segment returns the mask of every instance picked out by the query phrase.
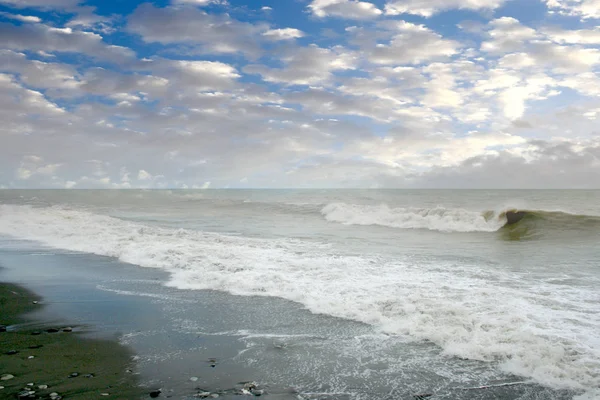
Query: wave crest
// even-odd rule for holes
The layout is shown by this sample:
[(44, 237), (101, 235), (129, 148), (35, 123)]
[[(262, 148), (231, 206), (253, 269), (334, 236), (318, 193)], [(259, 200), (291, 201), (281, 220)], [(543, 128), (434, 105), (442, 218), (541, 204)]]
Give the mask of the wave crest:
[(425, 229), (444, 232), (493, 232), (498, 230), (506, 224), (506, 217), (494, 212), (490, 214), (456, 208), (437, 207), (433, 208), (391, 208), (384, 204), (376, 206), (339, 203), (330, 203), (320, 211), (327, 221), (349, 225), (375, 225), (405, 229)]

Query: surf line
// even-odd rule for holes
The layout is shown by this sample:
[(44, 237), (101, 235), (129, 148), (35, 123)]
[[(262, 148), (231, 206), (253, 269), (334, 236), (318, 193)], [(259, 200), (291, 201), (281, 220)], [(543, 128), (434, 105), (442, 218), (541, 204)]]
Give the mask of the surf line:
[[(474, 387), (468, 387), (450, 388), (447, 390), (460, 390), (464, 391), (479, 390), (489, 389), (493, 388), (502, 387), (513, 386), (525, 384), (532, 384), (532, 381), (520, 381), (516, 382), (511, 382), (496, 384), (486, 385)], [(424, 393), (413, 395), (414, 400), (422, 400), (426, 399), (435, 395), (437, 393)]]

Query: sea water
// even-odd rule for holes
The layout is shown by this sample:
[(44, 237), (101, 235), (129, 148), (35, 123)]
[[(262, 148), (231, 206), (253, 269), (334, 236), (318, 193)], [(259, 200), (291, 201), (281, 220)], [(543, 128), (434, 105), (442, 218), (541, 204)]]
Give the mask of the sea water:
[[(154, 379), (160, 379), (160, 364), (173, 371), (182, 359), (187, 367), (195, 356), (220, 353), (232, 370), (244, 371), (285, 398), (373, 399), (406, 398), (420, 393), (433, 394), (432, 398), (591, 399), (600, 397), (600, 191), (338, 190), (68, 191), (26, 191), (0, 190), (0, 234), (13, 254), (20, 252), (15, 239), (28, 243), (27, 251), (38, 245), (47, 254), (88, 258), (71, 267), (102, 278), (93, 280), (96, 290), (162, 302), (153, 325), (119, 322), (124, 342), (133, 344)], [(127, 264), (151, 269), (160, 275), (149, 281), (143, 270), (118, 274)], [(507, 210), (528, 211), (518, 223), (506, 226)], [(199, 348), (192, 343), (197, 337), (212, 337), (213, 349)], [(165, 343), (165, 331), (174, 338)], [(106, 257), (115, 263), (104, 265)]]

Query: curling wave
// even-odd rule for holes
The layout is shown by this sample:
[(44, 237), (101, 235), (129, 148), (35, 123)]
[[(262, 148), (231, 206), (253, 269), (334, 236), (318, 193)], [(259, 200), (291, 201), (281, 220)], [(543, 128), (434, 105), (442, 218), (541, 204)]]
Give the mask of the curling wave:
[(376, 206), (339, 203), (330, 203), (320, 211), (327, 221), (351, 225), (376, 225), (404, 229), (425, 229), (446, 232), (493, 232), (498, 230), (506, 224), (506, 217), (495, 216), (484, 213), (455, 208), (436, 207), (432, 208), (391, 208), (384, 204)]
[(532, 210), (509, 209), (500, 211), (490, 210), (481, 212), (455, 208), (447, 208), (439, 206), (434, 208), (392, 208), (384, 204), (376, 206), (340, 203), (330, 203), (321, 209), (321, 213), (327, 221), (350, 225), (376, 225), (401, 229), (425, 229), (443, 232), (485, 232), (508, 231), (516, 234), (521, 233), (528, 235), (545, 229), (582, 230), (593, 228), (600, 228), (600, 216), (572, 214), (560, 211)]

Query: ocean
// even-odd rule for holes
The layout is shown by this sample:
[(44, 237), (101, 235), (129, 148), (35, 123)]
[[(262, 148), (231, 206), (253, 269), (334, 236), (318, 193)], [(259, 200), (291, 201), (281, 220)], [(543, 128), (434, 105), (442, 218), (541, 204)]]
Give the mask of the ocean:
[[(194, 365), (212, 357), (219, 359), (217, 368), (202, 369), (198, 376), (205, 385), (223, 385), (239, 376), (249, 376), (269, 389), (273, 399), (402, 399), (430, 393), (432, 399), (600, 399), (600, 191), (565, 190), (1, 190), (0, 195), (0, 264), (5, 267), (4, 275), (38, 287), (57, 304), (56, 311), (74, 313), (83, 321), (120, 333), (121, 340), (137, 351), (142, 380), (168, 385), (169, 379), (177, 381), (173, 393), (186, 399), (185, 385)], [(110, 312), (98, 305), (67, 305), (88, 296), (121, 304)], [(525, 211), (514, 224), (507, 224), (507, 211)], [(65, 282), (49, 290), (46, 282)]]

